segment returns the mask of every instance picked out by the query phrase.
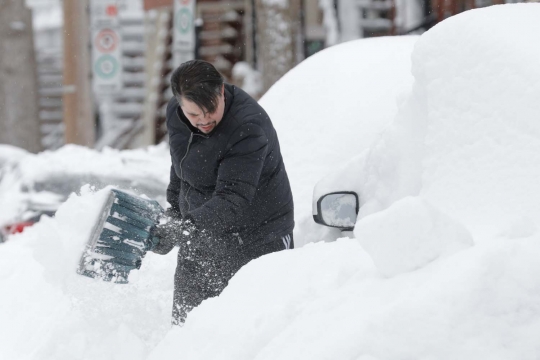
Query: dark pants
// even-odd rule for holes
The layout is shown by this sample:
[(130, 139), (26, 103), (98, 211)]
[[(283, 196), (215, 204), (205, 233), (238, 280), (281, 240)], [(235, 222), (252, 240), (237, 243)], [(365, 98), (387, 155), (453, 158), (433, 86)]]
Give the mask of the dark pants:
[(263, 255), (282, 250), (294, 248), (292, 233), (270, 243), (264, 245), (218, 257), (212, 254), (200, 250), (187, 254), (181, 251), (179, 252), (178, 263), (175, 275), (175, 286), (172, 317), (172, 325), (180, 325), (185, 322), (188, 312), (208, 298), (218, 296), (228, 284), (230, 280), (238, 270), (250, 261)]

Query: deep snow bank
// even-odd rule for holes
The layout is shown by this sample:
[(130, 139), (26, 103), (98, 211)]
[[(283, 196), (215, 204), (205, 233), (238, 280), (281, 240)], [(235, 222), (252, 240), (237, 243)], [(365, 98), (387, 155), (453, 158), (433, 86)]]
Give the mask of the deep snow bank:
[(488, 247), (478, 246), (433, 263), (420, 270), (389, 279), (381, 277), (356, 240), (342, 239), (334, 243), (309, 244), (301, 249), (267, 256), (242, 268), (220, 297), (205, 302), (191, 314), (185, 327), (172, 330), (150, 356), (151, 360), (187, 359), (192, 360), (359, 359), (534, 359), (540, 348), (537, 337), (540, 327), (540, 282), (538, 278), (540, 249), (540, 236), (512, 241), (496, 241)]
[(94, 193), (87, 188), (82, 190), (82, 196), (73, 195), (58, 211), (54, 219), (45, 217), (38, 223), (21, 234), (12, 236), (9, 241), (0, 247), (0, 359), (144, 359), (149, 349), (153, 348), (169, 329), (172, 300), (172, 275), (176, 261), (174, 254), (164, 257), (151, 254), (147, 257), (141, 271), (135, 271), (128, 285), (120, 286), (87, 278), (76, 274), (75, 270), (95, 220), (106, 195), (105, 191)]
[(527, 228), (535, 229), (540, 223), (540, 193), (535, 179), (540, 178), (540, 102), (537, 97), (540, 92), (540, 35), (540, 4), (517, 4), (491, 7), (467, 12), (450, 18), (424, 34), (416, 44), (413, 56), (414, 90), (392, 126), (371, 150), (358, 187), (363, 199), (361, 215), (365, 216), (388, 207), (397, 200), (410, 195), (419, 196), (463, 223), (478, 240), (509, 232), (513, 228), (528, 224)]
[(362, 220), (353, 231), (363, 247), (370, 255), (382, 274), (389, 276), (397, 275), (403, 272), (415, 270), (442, 256), (447, 256), (473, 245), (472, 237), (465, 227), (420, 198), (416, 197), (407, 197), (396, 202), (386, 209)]

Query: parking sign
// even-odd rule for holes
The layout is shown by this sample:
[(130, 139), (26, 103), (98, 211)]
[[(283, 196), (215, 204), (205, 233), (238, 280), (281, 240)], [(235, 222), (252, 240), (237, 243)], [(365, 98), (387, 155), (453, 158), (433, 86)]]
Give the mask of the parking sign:
[(195, 55), (195, 12), (196, 0), (174, 0), (174, 15), (173, 52), (173, 59), (175, 67), (186, 61), (194, 59)]
[(118, 15), (118, 10), (119, 2), (116, 0), (91, 0), (91, 22), (92, 44), (92, 61), (93, 89), (96, 94), (109, 94), (117, 92), (122, 89), (122, 58), (120, 29)]

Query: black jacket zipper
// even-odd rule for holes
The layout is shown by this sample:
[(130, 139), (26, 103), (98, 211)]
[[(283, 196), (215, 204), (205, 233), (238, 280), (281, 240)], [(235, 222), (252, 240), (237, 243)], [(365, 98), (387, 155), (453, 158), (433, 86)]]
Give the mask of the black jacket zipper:
[(187, 147), (185, 155), (184, 155), (179, 164), (180, 170), (180, 175), (181, 179), (185, 181), (183, 175), (183, 170), (182, 166), (183, 162), (187, 156), (192, 142), (194, 133), (192, 132), (191, 132)]
[(180, 178), (185, 181), (183, 175), (183, 171), (182, 166), (183, 162), (187, 156), (193, 139), (194, 135), (200, 136), (204, 138), (209, 138), (209, 136), (201, 135), (203, 134), (198, 134), (194, 133), (184, 121), (182, 121), (177, 108), (176, 114), (179, 121), (181, 123), (187, 128), (190, 133), (190, 136), (185, 154), (180, 161), (179, 168), (180, 166)]
[(194, 135), (196, 135), (200, 136), (204, 138), (208, 138), (209, 137), (201, 134), (195, 134), (181, 119), (179, 115), (177, 110), (176, 114), (179, 121), (187, 128), (190, 133), (190, 138), (189, 138), (187, 147), (186, 151), (179, 164), (180, 172), (180, 178), (190, 186), (186, 191), (184, 197), (185, 200), (188, 206), (188, 212), (190, 209), (190, 205), (189, 201), (187, 197), (190, 189), (192, 187), (185, 180), (183, 176), (183, 170), (182, 166), (184, 161), (188, 154), (193, 140)]

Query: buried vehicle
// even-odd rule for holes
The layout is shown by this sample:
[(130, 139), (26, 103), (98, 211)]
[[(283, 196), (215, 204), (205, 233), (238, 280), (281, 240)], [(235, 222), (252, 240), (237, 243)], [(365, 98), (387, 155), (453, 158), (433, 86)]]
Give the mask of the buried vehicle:
[(330, 233), (326, 232), (326, 236), (336, 239), (344, 235), (348, 237), (354, 237), (353, 232), (358, 219), (361, 206), (362, 196), (362, 187), (358, 185), (361, 183), (362, 173), (365, 169), (366, 163), (366, 156), (370, 150), (365, 150), (359, 155), (352, 158), (344, 165), (336, 169), (319, 180), (314, 187), (312, 198), (312, 211), (313, 219), (316, 224), (322, 225), (328, 228)]
[(2, 177), (0, 181), (0, 206), (3, 210), (0, 216), (0, 242), (6, 241), (10, 235), (21, 232), (27, 227), (39, 221), (42, 215), (53, 216), (58, 208), (73, 193), (78, 193), (84, 185), (95, 191), (110, 186), (146, 196), (164, 203), (168, 177), (168, 165), (165, 146), (158, 146), (151, 150), (119, 151), (109, 149), (101, 152), (76, 146), (70, 145), (55, 151), (27, 155), (9, 167), (2, 167)]

